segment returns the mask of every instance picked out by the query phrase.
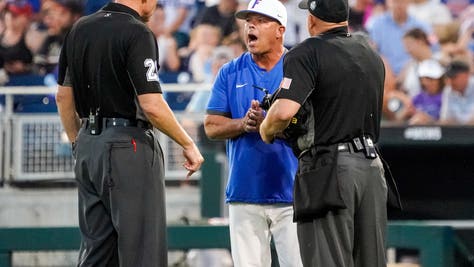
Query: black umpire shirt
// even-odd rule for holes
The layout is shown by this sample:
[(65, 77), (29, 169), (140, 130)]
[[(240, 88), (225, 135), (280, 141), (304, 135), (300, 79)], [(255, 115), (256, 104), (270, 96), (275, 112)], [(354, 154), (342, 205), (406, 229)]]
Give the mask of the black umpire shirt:
[(315, 119), (314, 145), (327, 145), (349, 141), (353, 138), (364, 135), (372, 137), (375, 142), (378, 140), (380, 124), (385, 71), (382, 60), (362, 37), (349, 35), (346, 26), (333, 29), (318, 36), (309, 38), (289, 51), (284, 60), (284, 77), (277, 98), (284, 98), (293, 100), (303, 105), (305, 100), (312, 101)]
[(148, 93), (161, 93), (161, 89), (158, 79), (158, 50), (156, 40), (153, 34), (142, 21), (138, 13), (129, 7), (115, 3), (110, 3), (101, 10), (89, 16), (81, 18), (73, 27), (64, 42), (59, 64), (59, 76), (58, 81), (60, 85), (73, 87), (76, 109), (81, 118), (87, 118), (90, 113), (99, 109), (99, 115), (103, 117), (114, 117), (130, 119), (146, 119), (138, 104), (137, 95)]

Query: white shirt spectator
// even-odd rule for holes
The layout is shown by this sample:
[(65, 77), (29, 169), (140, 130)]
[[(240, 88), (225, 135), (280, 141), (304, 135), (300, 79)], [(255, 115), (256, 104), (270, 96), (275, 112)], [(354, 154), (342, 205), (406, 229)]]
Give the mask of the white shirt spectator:
[(438, 1), (428, 0), (422, 1), (415, 1), (411, 3), (408, 10), (410, 15), (411, 15), (422, 21), (431, 25), (437, 25), (450, 23), (453, 19), (450, 11), (446, 5)]
[(463, 94), (451, 89), (448, 85), (443, 94), (441, 113), (440, 116), (441, 120), (446, 120), (463, 124), (467, 124), (473, 121), (474, 115), (474, 76), (471, 76), (464, 94)]
[(287, 10), (287, 13), (292, 15), (288, 17), (287, 24), (284, 37), (284, 45), (288, 47), (292, 47), (309, 37), (309, 34), (307, 30), (306, 20), (308, 11), (298, 8), (298, 4), (301, 0), (281, 0)]
[(196, 14), (197, 9), (195, 4), (195, 0), (159, 0), (158, 2), (163, 6), (166, 16), (165, 24), (167, 28), (172, 24), (173, 24), (176, 19), (178, 15), (178, 10), (183, 7), (187, 10), (187, 14), (186, 18), (183, 22), (178, 29), (179, 32), (189, 33), (191, 29), (191, 23)]
[[(415, 60), (411, 60), (407, 65), (404, 70), (405, 76), (402, 82), (402, 90), (406, 92), (410, 97), (414, 97), (416, 95), (421, 91), (421, 87), (420, 80), (418, 74), (418, 67), (419, 63)], [(432, 58), (431, 59), (435, 60), (440, 61), (440, 57), (439, 54), (434, 54)]]

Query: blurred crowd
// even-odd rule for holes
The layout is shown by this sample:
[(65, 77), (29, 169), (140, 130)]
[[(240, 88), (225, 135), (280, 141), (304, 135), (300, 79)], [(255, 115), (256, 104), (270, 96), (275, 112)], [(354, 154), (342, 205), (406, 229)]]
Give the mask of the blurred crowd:
[[(382, 57), (386, 67), (386, 78), (383, 108), (384, 120), (388, 122), (411, 124), (453, 124), (474, 125), (474, 0), (349, 0), (350, 6), (349, 26), (352, 33), (365, 36)], [(160, 76), (161, 82), (181, 83), (185, 82), (211, 83), (222, 65), (246, 51), (245, 39), (242, 21), (237, 21), (233, 16), (237, 10), (246, 8), (248, 0), (158, 0), (156, 10), (148, 24), (158, 40), (159, 52)], [(0, 0), (0, 84), (8, 84), (13, 79), (26, 76), (55, 77), (60, 50), (64, 37), (75, 21), (82, 16), (90, 14), (106, 4), (109, 0)], [(306, 11), (297, 8), (298, 0), (281, 0), (288, 10), (288, 23), (285, 35), (285, 46), (290, 49), (308, 37), (306, 29)], [(200, 104), (200, 108), (208, 95), (203, 95)]]

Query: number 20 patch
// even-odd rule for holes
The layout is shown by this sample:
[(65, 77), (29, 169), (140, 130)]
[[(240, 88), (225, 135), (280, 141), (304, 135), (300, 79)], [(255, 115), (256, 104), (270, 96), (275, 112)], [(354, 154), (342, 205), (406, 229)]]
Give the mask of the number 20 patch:
[(158, 82), (157, 63), (157, 61), (149, 58), (148, 58), (144, 60), (144, 65), (147, 69), (146, 75), (147, 81), (154, 81)]

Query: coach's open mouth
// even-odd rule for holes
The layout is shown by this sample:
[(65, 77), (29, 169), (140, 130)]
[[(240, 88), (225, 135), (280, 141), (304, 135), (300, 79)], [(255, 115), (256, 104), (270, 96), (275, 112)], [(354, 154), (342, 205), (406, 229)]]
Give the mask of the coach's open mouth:
[(252, 34), (248, 34), (247, 39), (248, 39), (248, 43), (250, 44), (255, 43), (258, 39), (258, 37), (256, 35)]

